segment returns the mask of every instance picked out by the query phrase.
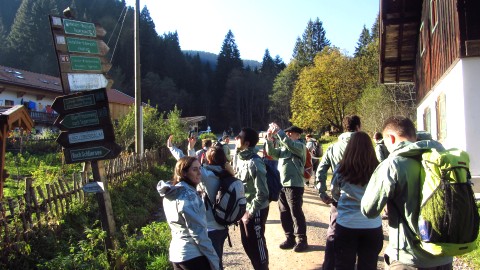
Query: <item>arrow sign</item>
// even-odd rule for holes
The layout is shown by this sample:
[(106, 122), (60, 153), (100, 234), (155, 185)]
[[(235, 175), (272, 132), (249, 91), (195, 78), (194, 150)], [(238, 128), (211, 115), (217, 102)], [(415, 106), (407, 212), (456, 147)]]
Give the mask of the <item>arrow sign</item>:
[(58, 117), (55, 122), (54, 125), (63, 129), (68, 129), (79, 128), (98, 125), (107, 125), (111, 124), (109, 116), (109, 111), (108, 106), (104, 106), (99, 109), (69, 114), (62, 116), (64, 115)]
[(62, 76), (66, 79), (61, 82), (68, 82), (68, 88), (73, 92), (78, 91), (91, 90), (95, 89), (104, 88), (108, 85), (108, 81), (104, 75), (102, 74), (75, 73), (63, 73)]
[(82, 190), (87, 193), (102, 193), (106, 190), (104, 190), (104, 186), (103, 182), (90, 182), (88, 183), (82, 187)]
[(88, 142), (109, 141), (114, 141), (114, 134), (112, 125), (108, 125), (104, 127), (91, 128), (87, 129), (80, 129), (66, 131), (62, 131), (56, 140), (57, 143), (64, 147), (69, 147), (76, 144), (84, 143)]
[(50, 16), (50, 23), (52, 28), (63, 29), (66, 34), (81, 36), (93, 37), (102, 38), (106, 35), (106, 31), (101, 25), (92, 23), (74, 20), (67, 19), (62, 17)]
[(93, 56), (74, 55), (68, 54), (59, 54), (59, 58), (60, 68), (62, 73), (75, 72), (81, 71), (88, 73), (93, 73), (97, 74), (101, 72), (105, 73), (109, 71), (112, 66), (112, 64), (107, 61), (104, 57), (100, 56), (97, 57)]
[(53, 30), (54, 34), (55, 48), (59, 51), (64, 53), (69, 52), (74, 53), (93, 54), (102, 55), (106, 55), (110, 49), (106, 43), (102, 40), (83, 38), (65, 36), (61, 31), (57, 30)]
[(97, 89), (98, 90), (80, 92), (73, 94), (62, 96), (56, 97), (52, 105), (52, 109), (58, 113), (63, 114), (71, 112), (78, 112), (80, 109), (87, 110), (97, 109), (102, 106), (108, 106), (108, 99), (105, 88)]
[(113, 142), (108, 142), (104, 143), (95, 143), (89, 144), (92, 146), (82, 146), (71, 148), (64, 148), (63, 150), (65, 161), (68, 164), (96, 160), (112, 159), (118, 156), (121, 151), (121, 147)]

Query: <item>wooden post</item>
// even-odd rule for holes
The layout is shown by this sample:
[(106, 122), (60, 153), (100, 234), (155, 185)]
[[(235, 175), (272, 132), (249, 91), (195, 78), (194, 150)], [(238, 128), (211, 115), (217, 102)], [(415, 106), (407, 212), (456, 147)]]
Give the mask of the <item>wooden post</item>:
[(96, 196), (100, 211), (100, 214), (103, 230), (107, 232), (106, 244), (107, 250), (107, 254), (109, 262), (113, 269), (115, 265), (115, 261), (110, 251), (116, 249), (115, 232), (115, 224), (111, 202), (110, 196), (108, 190), (108, 183), (106, 180), (104, 165), (104, 161), (91, 161), (91, 165), (94, 181), (103, 182), (104, 188), (104, 192), (100, 193), (96, 193)]

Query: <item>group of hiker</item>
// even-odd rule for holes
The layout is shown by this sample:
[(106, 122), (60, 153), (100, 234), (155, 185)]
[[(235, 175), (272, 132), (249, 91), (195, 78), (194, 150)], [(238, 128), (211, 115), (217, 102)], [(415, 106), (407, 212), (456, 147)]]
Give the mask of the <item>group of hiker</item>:
[[(228, 237), (228, 225), (217, 215), (220, 190), (234, 198), (234, 191), (223, 191), (220, 182), (229, 177), (242, 181), (245, 202), (238, 223), (243, 247), (254, 269), (269, 269), (269, 258), (265, 235), (265, 228), (273, 189), (269, 181), (270, 167), (265, 165), (265, 157), (275, 160), (281, 184), (278, 196), (278, 204), (281, 223), (286, 239), (278, 245), (282, 249), (291, 249), (295, 252), (304, 252), (308, 250), (306, 218), (302, 209), (305, 186), (304, 168), (308, 157), (313, 156), (312, 136), (306, 135), (307, 146), (301, 137), (304, 130), (294, 125), (282, 130), (276, 123), (271, 123), (268, 128), (264, 147), (264, 158), (259, 158), (257, 145), (259, 138), (258, 132), (251, 128), (243, 128), (235, 138), (235, 157), (231, 160), (228, 143), (203, 146), (203, 150), (194, 152), (195, 138), (189, 138), (187, 157), (172, 142), (171, 136), (166, 144), (177, 161), (172, 181), (160, 181), (157, 188), (163, 198), (163, 206), (172, 235), (169, 252), (169, 258), (175, 269), (223, 269), (222, 259), (224, 242)], [(325, 246), (323, 269), (356, 269), (377, 269), (378, 256), (383, 247), (382, 212), (389, 225), (389, 245), (384, 253), (385, 269), (452, 269), (453, 255), (433, 255), (419, 246), (417, 236), (412, 230), (419, 222), (421, 196), (417, 186), (412, 185), (420, 181), (421, 164), (413, 158), (407, 157), (403, 153), (426, 149), (445, 150), (441, 144), (428, 138), (418, 138), (413, 121), (403, 116), (393, 116), (386, 120), (381, 133), (374, 134), (373, 139), (361, 129), (360, 116), (350, 115), (343, 119), (344, 132), (338, 137), (338, 141), (329, 146), (315, 167), (315, 185), (321, 201), (330, 206), (330, 219)], [(331, 185), (327, 187), (327, 173), (330, 169), (333, 174)], [(478, 234), (478, 211), (476, 228)]]

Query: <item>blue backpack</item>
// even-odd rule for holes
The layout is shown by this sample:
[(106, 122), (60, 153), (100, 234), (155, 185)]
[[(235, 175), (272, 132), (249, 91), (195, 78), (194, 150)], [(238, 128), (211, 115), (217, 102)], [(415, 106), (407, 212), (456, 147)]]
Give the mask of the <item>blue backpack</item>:
[(252, 157), (262, 159), (266, 167), (266, 172), (267, 184), (269, 191), (269, 201), (278, 201), (280, 192), (283, 186), (282, 185), (279, 172), (274, 161), (264, 158), (262, 158), (256, 154)]

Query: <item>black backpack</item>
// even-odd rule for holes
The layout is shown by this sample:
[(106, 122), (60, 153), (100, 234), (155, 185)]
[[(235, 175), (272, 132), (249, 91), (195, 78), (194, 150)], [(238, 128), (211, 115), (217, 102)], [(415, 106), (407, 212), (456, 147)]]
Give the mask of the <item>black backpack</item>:
[(323, 150), (321, 144), (316, 141), (313, 142), (314, 147), (311, 153), (312, 153), (313, 156), (318, 158), (319, 157), (323, 156)]
[(280, 192), (283, 186), (282, 185), (280, 177), (280, 174), (276, 166), (276, 163), (272, 162), (272, 160), (269, 160), (265, 158), (262, 158), (256, 154), (252, 157), (262, 159), (266, 167), (266, 172), (267, 184), (269, 191), (269, 201), (278, 201)]

